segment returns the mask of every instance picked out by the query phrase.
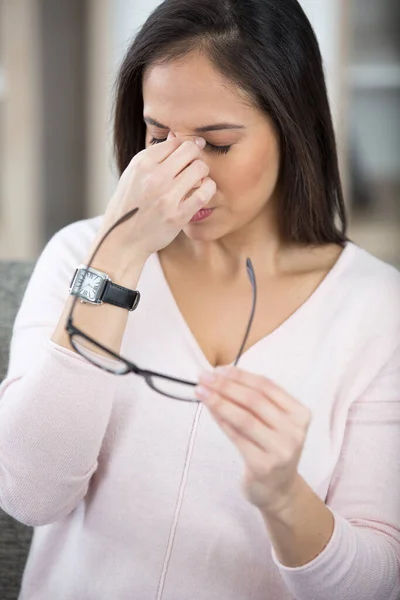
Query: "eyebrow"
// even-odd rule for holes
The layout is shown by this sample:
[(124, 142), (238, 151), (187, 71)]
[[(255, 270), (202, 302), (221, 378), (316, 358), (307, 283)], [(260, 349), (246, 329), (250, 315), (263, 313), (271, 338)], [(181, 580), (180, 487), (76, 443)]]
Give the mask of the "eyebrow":
[[(203, 133), (213, 131), (217, 131), (229, 129), (237, 130), (246, 128), (242, 125), (227, 123), (218, 123), (216, 124), (208, 125), (197, 128), (194, 131), (197, 133)], [(161, 129), (169, 129), (168, 127), (158, 122), (150, 117), (144, 117), (144, 121), (149, 125), (155, 126)]]

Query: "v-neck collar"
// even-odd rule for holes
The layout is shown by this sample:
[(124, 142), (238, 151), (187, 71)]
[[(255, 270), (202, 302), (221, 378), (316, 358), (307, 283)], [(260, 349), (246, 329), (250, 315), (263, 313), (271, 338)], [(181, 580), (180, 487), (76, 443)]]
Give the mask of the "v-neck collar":
[[(301, 318), (305, 314), (312, 309), (315, 303), (324, 296), (333, 283), (334, 279), (343, 269), (353, 255), (357, 247), (353, 242), (348, 241), (334, 265), (328, 272), (315, 290), (296, 311), (291, 314), (287, 319), (271, 332), (256, 342), (243, 353), (239, 361), (239, 366), (244, 358), (262, 345), (268, 345), (277, 338), (290, 331)], [(181, 329), (190, 349), (205, 370), (213, 370), (214, 368), (206, 357), (197, 340), (180, 310), (164, 273), (158, 253), (154, 253), (155, 266), (165, 293), (163, 296), (169, 305), (171, 314), (177, 324)], [(260, 310), (260, 305), (258, 304), (255, 311)], [(239, 338), (238, 343), (238, 351), (241, 340)]]

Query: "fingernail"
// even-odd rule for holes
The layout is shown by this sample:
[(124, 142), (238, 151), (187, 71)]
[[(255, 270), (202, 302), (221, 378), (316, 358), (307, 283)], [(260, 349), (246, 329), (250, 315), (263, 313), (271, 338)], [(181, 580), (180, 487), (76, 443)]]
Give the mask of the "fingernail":
[(195, 137), (195, 142), (200, 148), (204, 148), (206, 144), (206, 142), (204, 138), (200, 137)]
[(200, 378), (199, 377), (200, 382), (208, 383), (212, 383), (216, 381), (217, 377), (216, 376), (213, 372), (206, 371), (206, 372), (201, 373)]
[(206, 400), (211, 394), (211, 392), (207, 389), (201, 386), (197, 386), (194, 391), (195, 391), (195, 395), (201, 399)]
[(227, 377), (232, 373), (232, 367), (230, 366), (219, 366), (214, 369), (221, 375)]

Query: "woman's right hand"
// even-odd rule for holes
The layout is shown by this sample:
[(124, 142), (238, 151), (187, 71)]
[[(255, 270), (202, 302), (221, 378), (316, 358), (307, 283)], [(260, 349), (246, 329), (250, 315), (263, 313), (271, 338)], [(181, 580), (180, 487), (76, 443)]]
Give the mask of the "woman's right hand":
[(106, 210), (101, 228), (97, 240), (120, 218), (135, 207), (139, 208), (138, 212), (127, 221), (118, 226), (109, 236), (114, 250), (116, 242), (125, 258), (131, 256), (135, 263), (139, 257), (145, 261), (153, 253), (158, 251), (170, 244), (198, 211), (207, 205), (216, 192), (216, 183), (208, 177), (210, 168), (201, 158), (201, 149), (205, 146), (205, 139), (185, 140), (170, 133), (166, 141), (147, 148), (135, 155), (121, 177), (116, 190)]

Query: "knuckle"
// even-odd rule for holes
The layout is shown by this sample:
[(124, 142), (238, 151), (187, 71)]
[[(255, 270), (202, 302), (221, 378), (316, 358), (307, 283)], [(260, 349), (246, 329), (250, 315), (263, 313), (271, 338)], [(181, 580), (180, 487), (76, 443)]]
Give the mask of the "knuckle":
[(223, 419), (226, 417), (226, 408), (223, 401), (217, 393), (213, 392), (210, 396), (210, 402), (213, 409), (220, 418)]
[(165, 194), (161, 195), (160, 195), (157, 202), (157, 206), (158, 210), (162, 216), (167, 217), (171, 216), (170, 215), (170, 202), (168, 196)]
[(165, 214), (165, 222), (166, 224), (174, 227), (176, 226), (180, 226), (180, 218), (176, 215), (167, 214), (166, 216)]
[(133, 157), (133, 161), (137, 162), (141, 162), (147, 158), (148, 158), (148, 152), (149, 148), (145, 148), (140, 151)]
[(210, 178), (208, 176), (206, 180), (204, 183), (207, 191), (207, 195), (211, 197), (215, 194), (217, 187), (216, 182)]
[(127, 167), (122, 173), (119, 179), (120, 182), (125, 184), (126, 183), (129, 181), (130, 177), (130, 172)]
[(250, 433), (254, 430), (256, 425), (256, 421), (254, 417), (252, 415), (248, 414), (243, 414), (245, 415), (240, 416), (238, 420), (238, 425), (240, 429), (249, 433)]
[(293, 430), (292, 429), (291, 434), (290, 433), (293, 445), (297, 448), (302, 446), (304, 442), (304, 431), (301, 429), (297, 428)]
[(146, 149), (144, 149), (137, 153), (131, 160), (127, 168), (132, 167), (136, 167), (141, 164), (142, 164), (143, 160), (145, 160), (146, 154)]
[(200, 174), (205, 174), (202, 176), (208, 175), (208, 174), (210, 170), (209, 166), (202, 160), (201, 159), (197, 159), (193, 161), (193, 165)]
[(246, 397), (245, 399), (246, 401), (246, 406), (250, 406), (254, 413), (261, 414), (264, 412), (265, 403), (265, 400), (260, 394), (256, 393), (251, 395), (251, 399)]
[(281, 454), (285, 462), (290, 462), (295, 454), (296, 454), (298, 447), (298, 445), (294, 443), (287, 443), (289, 444), (283, 446), (281, 450)]
[(223, 394), (228, 392), (229, 390), (229, 382), (226, 378), (222, 378), (222, 376), (218, 381), (216, 386), (219, 392), (223, 393)]
[(149, 170), (153, 165), (153, 163), (148, 155), (146, 150), (143, 150), (134, 157), (133, 162), (135, 164), (136, 168), (140, 168), (140, 170), (144, 170), (142, 171)]
[(160, 186), (161, 182), (161, 178), (160, 178), (158, 173), (156, 172), (145, 172), (142, 177), (142, 182), (143, 190), (148, 193), (150, 193), (154, 191)]
[(208, 201), (210, 201), (209, 200), (211, 196), (210, 192), (208, 188), (204, 186), (200, 187), (195, 193), (200, 203), (202, 204)]
[(308, 408), (304, 408), (306, 409), (302, 410), (300, 416), (301, 422), (304, 427), (308, 427), (311, 422), (312, 418), (312, 413)]
[(195, 197), (198, 205), (203, 205), (206, 201), (208, 198), (205, 191), (201, 188), (199, 188), (194, 191), (192, 195), (193, 196)]

